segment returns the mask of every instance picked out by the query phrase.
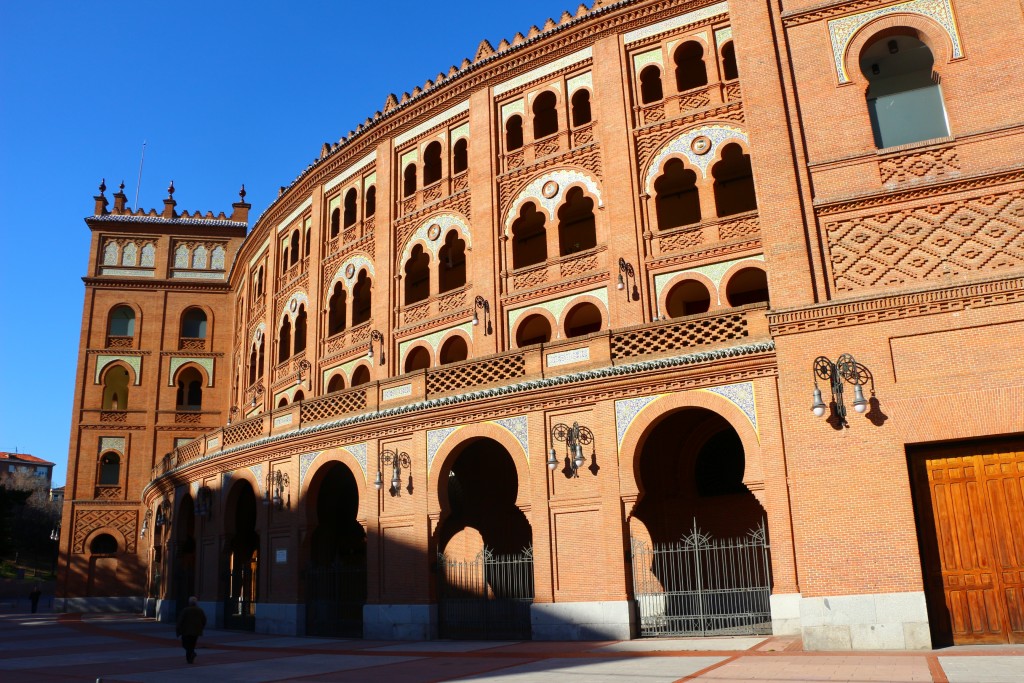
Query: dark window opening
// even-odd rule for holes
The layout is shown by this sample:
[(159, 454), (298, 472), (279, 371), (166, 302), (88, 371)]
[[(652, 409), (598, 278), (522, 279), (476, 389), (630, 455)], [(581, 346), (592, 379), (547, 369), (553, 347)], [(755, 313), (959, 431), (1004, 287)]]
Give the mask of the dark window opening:
[(542, 315), (535, 314), (529, 316), (521, 322), (516, 334), (516, 346), (523, 347), (541, 343), (547, 343), (551, 338), (551, 327), (549, 321)]
[(353, 302), (352, 325), (358, 325), (369, 320), (371, 313), (371, 299), (372, 291), (371, 287), (372, 283), (366, 271), (362, 270), (359, 275), (353, 290)]
[(536, 264), (545, 262), (547, 258), (547, 250), (545, 220), (544, 216), (532, 202), (523, 205), (519, 216), (511, 227), (512, 236), (513, 270)]
[(442, 176), (442, 165), (441, 161), (442, 149), (440, 141), (434, 141), (428, 144), (424, 153), (423, 174), (423, 186), (425, 187), (439, 181)]
[(329, 302), (328, 325), (328, 335), (332, 336), (344, 330), (346, 326), (347, 310), (347, 293), (340, 282), (336, 284)]
[(286, 316), (281, 325), (279, 333), (279, 355), (278, 362), (281, 363), (285, 361), (290, 357), (291, 339), (291, 320)]
[(643, 69), (640, 74), (641, 94), (641, 100), (642, 104), (647, 104), (659, 101), (663, 98), (663, 89), (660, 68), (654, 65), (650, 65)]
[(737, 272), (729, 279), (726, 289), (726, 297), (729, 305), (734, 307), (754, 303), (769, 303), (769, 294), (766, 273), (762, 269), (750, 267), (742, 269)]
[(507, 120), (506, 125), (506, 151), (509, 152), (520, 149), (524, 145), (523, 128), (523, 119), (518, 115), (514, 115)]
[(668, 294), (666, 302), (667, 314), (672, 318), (703, 313), (709, 310), (711, 301), (709, 291), (702, 283), (695, 280), (685, 280), (672, 288)]
[(108, 328), (108, 335), (112, 336), (133, 337), (135, 325), (135, 310), (129, 306), (118, 306), (112, 311)]
[(722, 148), (721, 160), (713, 166), (712, 173), (714, 180), (714, 193), (718, 217), (723, 217), (754, 210), (757, 206), (750, 156), (744, 153), (741, 147), (733, 142)]
[(357, 193), (355, 188), (350, 188), (347, 192), (344, 199), (344, 227), (347, 228), (355, 224), (357, 220)]
[(590, 92), (585, 89), (580, 89), (571, 97), (572, 121), (572, 126), (577, 127), (590, 123), (592, 119), (590, 96)]
[(708, 81), (706, 65), (703, 59), (704, 49), (700, 44), (694, 41), (687, 41), (675, 53), (677, 91), (681, 92), (707, 85)]
[(117, 486), (120, 482), (120, 458), (116, 453), (108, 452), (101, 457), (100, 464), (100, 468), (99, 485), (108, 486)]
[(599, 308), (591, 303), (585, 302), (575, 306), (566, 316), (565, 323), (566, 337), (571, 338), (588, 334), (599, 331), (602, 327), (602, 315)]
[(306, 344), (307, 318), (306, 310), (304, 305), (300, 305), (298, 313), (296, 317), (294, 333), (294, 346), (293, 355), (305, 350)]
[(430, 354), (423, 346), (417, 346), (410, 351), (406, 358), (404, 369), (406, 373), (429, 368), (430, 364)]
[(413, 249), (404, 269), (405, 291), (405, 304), (409, 305), (427, 299), (430, 294), (430, 259), (428, 254), (421, 245), (416, 245)]
[(453, 174), (458, 174), (468, 170), (468, 142), (466, 138), (462, 138), (455, 143), (453, 151)]
[(723, 76), (725, 80), (733, 80), (738, 78), (738, 70), (734, 46), (734, 42), (730, 41), (725, 44), (721, 49), (722, 62), (723, 68)]
[(558, 129), (558, 119), (556, 107), (557, 101), (555, 94), (550, 91), (545, 91), (536, 97), (533, 104), (533, 139), (540, 139), (556, 133)]
[(464, 338), (460, 336), (453, 336), (443, 344), (439, 353), (440, 363), (442, 365), (466, 360), (468, 357), (468, 346)]
[(412, 196), (416, 191), (416, 165), (412, 163), (404, 169), (404, 175), (403, 196), (406, 197)]
[(657, 220), (658, 228), (664, 230), (682, 226), (696, 224), (701, 221), (701, 213), (699, 193), (696, 185), (697, 175), (693, 170), (687, 169), (680, 159), (672, 159), (665, 164), (664, 172), (654, 183)]
[(375, 214), (376, 202), (376, 190), (375, 186), (371, 186), (366, 189), (365, 200), (365, 210), (364, 208), (365, 217), (368, 218)]
[(205, 339), (207, 330), (207, 316), (203, 310), (195, 308), (190, 308), (183, 314), (181, 329), (181, 336), (187, 338), (192, 338)]
[(559, 226), (559, 243), (560, 255), (566, 255), (596, 247), (596, 223), (593, 211), (594, 201), (585, 195), (581, 189), (577, 187), (569, 190), (566, 194), (566, 203), (558, 210)]
[(466, 244), (456, 231), (452, 230), (447, 235), (445, 241), (439, 252), (439, 292), (443, 293), (464, 286), (466, 282)]

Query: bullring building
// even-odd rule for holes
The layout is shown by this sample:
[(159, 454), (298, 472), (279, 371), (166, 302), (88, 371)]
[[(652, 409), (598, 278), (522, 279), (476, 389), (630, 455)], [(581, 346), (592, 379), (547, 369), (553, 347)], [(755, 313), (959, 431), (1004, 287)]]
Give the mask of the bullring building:
[(1012, 37), (1024, 35), (1022, 8), (1015, 0), (688, 1), (622, 0), (581, 7), (491, 45), (399, 96), (381, 93), (382, 108), (321, 153), (251, 225), (244, 191), (228, 213), (179, 210), (172, 185), (161, 209), (132, 211), (123, 192), (101, 188), (86, 224), (92, 233), (62, 529), (58, 602), (66, 610), (138, 609), (169, 620), (193, 593), (217, 626), (269, 633), (378, 638), (622, 639), (661, 635), (800, 634), (807, 649), (924, 648), (943, 643), (1024, 642), (1024, 118)]

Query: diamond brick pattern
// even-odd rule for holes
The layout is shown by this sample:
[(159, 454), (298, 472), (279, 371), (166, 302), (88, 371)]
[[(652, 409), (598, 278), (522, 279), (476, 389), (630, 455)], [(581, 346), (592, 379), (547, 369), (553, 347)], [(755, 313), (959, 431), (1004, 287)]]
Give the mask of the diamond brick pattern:
[(427, 394), (442, 393), (522, 377), (525, 373), (525, 357), (519, 354), (512, 354), (497, 358), (445, 368), (427, 374)]
[(336, 417), (349, 413), (364, 410), (366, 406), (366, 390), (358, 387), (348, 391), (332, 394), (313, 400), (303, 402), (301, 406), (300, 418), (303, 423), (313, 422)]
[(263, 428), (263, 420), (262, 416), (257, 416), (240, 423), (224, 428), (223, 433), (223, 441), (226, 446), (254, 439), (262, 436)]
[(707, 344), (743, 338), (748, 335), (746, 319), (741, 312), (727, 315), (701, 318), (655, 327), (640, 329), (612, 335), (611, 352), (613, 360), (670, 351)]

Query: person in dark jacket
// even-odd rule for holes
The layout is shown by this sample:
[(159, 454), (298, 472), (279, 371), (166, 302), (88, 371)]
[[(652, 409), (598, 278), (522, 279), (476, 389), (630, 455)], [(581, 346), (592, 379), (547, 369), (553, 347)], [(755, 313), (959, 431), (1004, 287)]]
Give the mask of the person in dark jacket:
[(33, 614), (37, 613), (39, 603), (41, 595), (41, 592), (38, 586), (34, 586), (30, 593), (31, 611)]
[(189, 664), (193, 664), (196, 656), (195, 650), (198, 638), (203, 632), (206, 622), (205, 612), (198, 605), (198, 598), (194, 596), (189, 598), (188, 605), (181, 613), (177, 622), (176, 635), (181, 637), (182, 645), (185, 650), (186, 660)]

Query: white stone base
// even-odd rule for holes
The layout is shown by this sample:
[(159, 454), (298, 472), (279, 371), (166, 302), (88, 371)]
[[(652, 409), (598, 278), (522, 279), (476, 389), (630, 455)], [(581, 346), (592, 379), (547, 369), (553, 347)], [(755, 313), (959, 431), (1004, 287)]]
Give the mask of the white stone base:
[(629, 640), (636, 632), (635, 611), (630, 601), (597, 601), (593, 602), (537, 603), (531, 604), (531, 628), (533, 640), (564, 640), (569, 641), (592, 640)]
[(809, 650), (870, 650), (931, 649), (929, 625), (924, 592), (906, 592), (904, 593), (868, 594), (802, 598), (800, 602), (800, 613), (804, 649)]
[(437, 605), (409, 604), (368, 604), (363, 606), (363, 637), (367, 639), (390, 640), (425, 640), (436, 639), (438, 635), (437, 620)]
[(255, 632), (262, 634), (287, 635), (304, 635), (305, 627), (305, 604), (281, 603), (270, 603), (260, 602), (254, 604)]
[(137, 613), (142, 614), (144, 607), (144, 597), (138, 596), (136, 597), (86, 597), (55, 599), (54, 604), (54, 610), (60, 612), (83, 613), (114, 613), (118, 612)]
[(176, 611), (177, 601), (173, 599), (158, 599), (155, 600), (155, 608), (154, 615), (157, 621), (168, 623), (172, 623), (176, 621), (177, 609)]
[(772, 632), (774, 636), (793, 635), (799, 635), (801, 631), (801, 617), (800, 613), (801, 593), (791, 594), (774, 594), (770, 596), (770, 609), (772, 621)]

